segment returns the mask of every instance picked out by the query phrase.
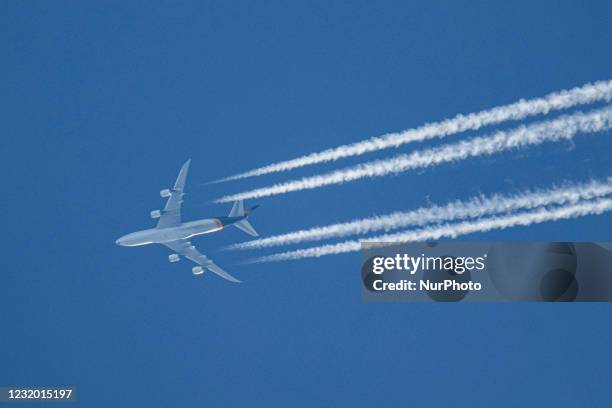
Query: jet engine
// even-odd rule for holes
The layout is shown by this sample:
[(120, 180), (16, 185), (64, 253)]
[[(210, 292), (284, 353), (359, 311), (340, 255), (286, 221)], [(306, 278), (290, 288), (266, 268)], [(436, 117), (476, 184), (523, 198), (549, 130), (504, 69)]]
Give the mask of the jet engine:
[(154, 210), (150, 212), (150, 214), (151, 218), (156, 219), (161, 217), (162, 213), (160, 210)]
[(166, 198), (170, 196), (171, 196), (172, 192), (170, 189), (164, 189), (160, 191), (160, 195), (162, 198)]
[(192, 273), (195, 275), (200, 275), (204, 273), (204, 270), (202, 266), (196, 266), (192, 268)]
[(180, 261), (180, 256), (177, 254), (170, 254), (168, 257), (169, 262), (173, 263), (176, 262)]

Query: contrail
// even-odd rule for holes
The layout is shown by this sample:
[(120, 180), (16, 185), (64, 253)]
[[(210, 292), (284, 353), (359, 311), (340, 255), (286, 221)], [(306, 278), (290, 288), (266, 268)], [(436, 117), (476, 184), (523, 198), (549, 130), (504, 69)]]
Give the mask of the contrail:
[(227, 249), (240, 250), (255, 249), (342, 237), (352, 235), (360, 235), (382, 230), (389, 231), (412, 226), (420, 226), (448, 221), (457, 221), (472, 218), (477, 218), (495, 214), (508, 213), (521, 209), (533, 209), (539, 207), (552, 205), (571, 204), (586, 200), (602, 197), (612, 194), (612, 176), (605, 181), (595, 181), (555, 188), (532, 190), (513, 195), (504, 195), (496, 194), (489, 197), (479, 196), (466, 201), (454, 201), (442, 206), (421, 207), (415, 210), (403, 212), (395, 212), (385, 215), (361, 219), (277, 235), (228, 246)]
[(603, 101), (609, 102), (612, 98), (612, 80), (590, 83), (568, 90), (551, 93), (543, 97), (526, 100), (522, 99), (517, 102), (465, 115), (459, 114), (452, 118), (432, 123), (425, 124), (419, 127), (395, 133), (391, 133), (361, 141), (302, 156), (291, 160), (279, 162), (215, 181), (222, 182), (289, 170), (309, 165), (337, 160), (342, 158), (361, 155), (366, 153), (399, 146), (407, 143), (418, 142), (434, 138), (440, 138), (469, 130), (477, 130), (484, 126), (497, 124), (511, 120), (520, 120), (530, 116), (549, 113), (551, 111), (561, 110), (580, 105)]
[(612, 107), (606, 107), (585, 113), (579, 112), (569, 115), (565, 115), (555, 119), (522, 126), (512, 130), (499, 131), (487, 136), (476, 137), (458, 142), (399, 155), (389, 158), (369, 162), (326, 173), (222, 197), (214, 201), (220, 203), (244, 199), (257, 198), (316, 188), (334, 184), (339, 184), (360, 179), (395, 174), (418, 168), (424, 168), (444, 163), (448, 163), (484, 155), (490, 155), (505, 151), (544, 143), (571, 139), (578, 133), (592, 133), (610, 129), (612, 122)]
[(450, 223), (409, 231), (369, 238), (361, 241), (355, 240), (274, 254), (253, 259), (249, 263), (273, 262), (340, 254), (359, 251), (361, 247), (361, 242), (380, 242), (382, 247), (385, 243), (420, 242), (445, 238), (455, 238), (459, 236), (477, 232), (482, 232), (519, 226), (526, 226), (551, 221), (574, 218), (589, 215), (597, 215), (612, 210), (612, 199), (605, 198), (592, 201), (585, 201), (570, 205), (553, 208), (542, 208), (515, 214), (491, 217), (478, 220), (455, 223)]

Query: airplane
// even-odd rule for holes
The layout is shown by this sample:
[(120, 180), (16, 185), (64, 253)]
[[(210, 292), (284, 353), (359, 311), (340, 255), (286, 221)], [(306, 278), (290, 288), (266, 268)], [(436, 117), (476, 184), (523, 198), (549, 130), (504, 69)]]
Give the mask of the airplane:
[(163, 210), (155, 210), (150, 212), (151, 218), (158, 219), (157, 227), (132, 233), (125, 235), (116, 240), (116, 244), (127, 247), (141, 246), (151, 244), (163, 244), (174, 252), (167, 258), (172, 263), (177, 262), (183, 257), (189, 259), (198, 265), (192, 268), (193, 275), (202, 275), (206, 269), (231, 282), (240, 283), (240, 281), (222, 269), (210, 259), (198, 251), (189, 239), (195, 236), (221, 231), (224, 227), (232, 225), (252, 236), (257, 237), (257, 233), (247, 219), (258, 204), (245, 210), (243, 200), (235, 201), (228, 216), (205, 219), (181, 223), (181, 207), (183, 200), (185, 184), (191, 160), (187, 160), (181, 168), (173, 188), (160, 190), (160, 196), (168, 199)]

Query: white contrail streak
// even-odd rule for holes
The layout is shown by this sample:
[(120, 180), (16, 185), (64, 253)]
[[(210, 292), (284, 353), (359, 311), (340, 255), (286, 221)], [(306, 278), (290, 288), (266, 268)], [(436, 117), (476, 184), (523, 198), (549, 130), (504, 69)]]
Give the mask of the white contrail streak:
[(364, 163), (334, 171), (222, 197), (214, 201), (218, 203), (283, 194), (295, 191), (318, 188), (324, 186), (343, 183), (360, 179), (395, 174), (418, 168), (425, 168), (443, 163), (454, 162), (472, 157), (487, 155), (544, 143), (572, 139), (577, 133), (592, 133), (610, 129), (612, 122), (612, 107), (606, 107), (585, 113), (579, 112), (554, 119), (524, 126), (512, 130), (498, 131), (490, 135), (478, 137), (423, 150), (418, 150), (408, 154), (403, 154), (393, 157)]
[(389, 214), (291, 232), (285, 234), (267, 237), (229, 246), (226, 249), (240, 250), (255, 249), (342, 237), (352, 235), (360, 235), (382, 230), (389, 231), (412, 226), (423, 226), (428, 224), (455, 221), (511, 212), (521, 209), (533, 209), (539, 207), (552, 205), (571, 204), (586, 200), (612, 195), (612, 176), (605, 181), (594, 181), (548, 189), (528, 190), (519, 194), (511, 195), (505, 195), (495, 194), (490, 197), (478, 196), (466, 201), (454, 201), (442, 206), (424, 207), (404, 212), (394, 212)]
[(485, 218), (477, 220), (446, 224), (409, 231), (369, 238), (361, 241), (355, 240), (274, 254), (253, 259), (250, 263), (255, 263), (294, 260), (305, 258), (318, 257), (360, 251), (362, 242), (396, 243), (407, 242), (420, 242), (445, 238), (455, 238), (459, 236), (477, 232), (482, 232), (519, 226), (526, 226), (546, 222), (574, 218), (589, 215), (597, 215), (612, 210), (612, 199), (605, 198), (592, 201), (585, 201), (574, 204), (552, 208), (544, 208), (508, 215)]
[(469, 130), (477, 130), (484, 126), (497, 124), (511, 120), (520, 120), (530, 116), (539, 115), (580, 105), (603, 101), (609, 102), (612, 98), (612, 80), (586, 84), (582, 86), (549, 94), (544, 97), (525, 100), (521, 99), (517, 102), (466, 115), (460, 114), (452, 118), (432, 123), (425, 124), (419, 127), (395, 133), (388, 134), (310, 154), (290, 160), (276, 163), (218, 180), (216, 182), (222, 182), (289, 170), (309, 165), (337, 160), (343, 158), (394, 147), (409, 143), (444, 137)]

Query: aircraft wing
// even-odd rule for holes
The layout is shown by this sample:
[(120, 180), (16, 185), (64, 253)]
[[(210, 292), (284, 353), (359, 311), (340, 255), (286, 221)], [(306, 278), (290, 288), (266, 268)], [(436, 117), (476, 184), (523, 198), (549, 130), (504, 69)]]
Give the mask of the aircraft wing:
[(164, 245), (183, 257), (187, 258), (199, 265), (220, 276), (225, 279), (239, 284), (241, 281), (235, 278), (217, 265), (209, 258), (199, 252), (191, 242), (187, 240), (178, 240), (176, 241), (164, 243)]
[(176, 226), (181, 223), (181, 206), (183, 201), (184, 189), (190, 164), (191, 160), (187, 160), (182, 166), (176, 181), (162, 213), (158, 221), (157, 228), (163, 228)]

